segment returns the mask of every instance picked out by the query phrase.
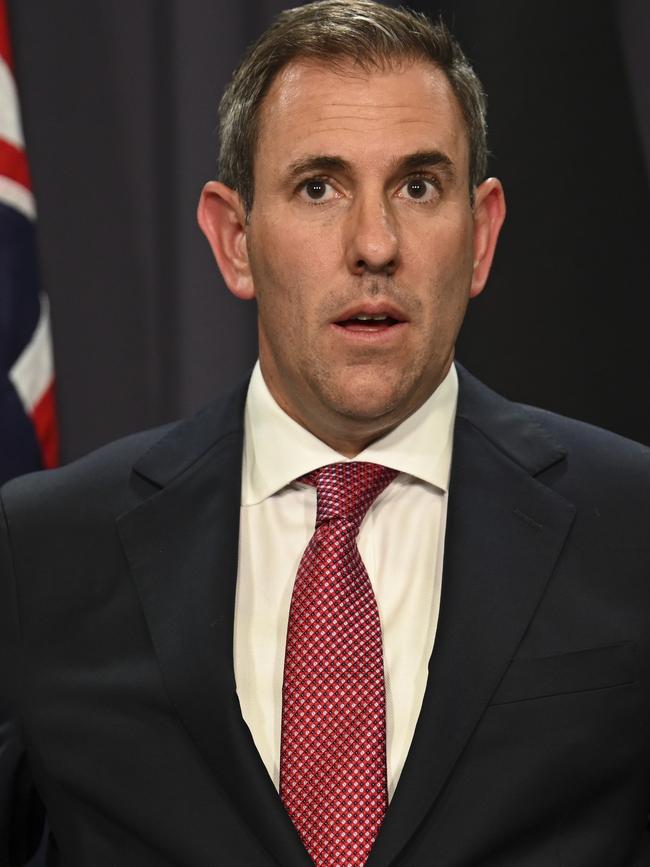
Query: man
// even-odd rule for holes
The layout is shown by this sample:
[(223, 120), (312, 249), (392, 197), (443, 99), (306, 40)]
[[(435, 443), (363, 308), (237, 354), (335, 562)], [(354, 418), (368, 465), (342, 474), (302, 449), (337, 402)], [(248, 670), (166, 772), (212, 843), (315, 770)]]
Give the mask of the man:
[(650, 864), (649, 692), (648, 450), (605, 432), (501, 399), (453, 364), (454, 344), (468, 301), (484, 288), (505, 210), (502, 187), (485, 176), (484, 102), (479, 83), (447, 30), (413, 14), (362, 0), (327, 0), (284, 13), (244, 58), (221, 104), (220, 180), (205, 185), (198, 217), (231, 292), (258, 302), (260, 362), (246, 384), (188, 421), (128, 438), (57, 472), (22, 478), (3, 489), (2, 580), (2, 864), (22, 864), (38, 834), (43, 803), (51, 825), (52, 865), (372, 865), (630, 867)]

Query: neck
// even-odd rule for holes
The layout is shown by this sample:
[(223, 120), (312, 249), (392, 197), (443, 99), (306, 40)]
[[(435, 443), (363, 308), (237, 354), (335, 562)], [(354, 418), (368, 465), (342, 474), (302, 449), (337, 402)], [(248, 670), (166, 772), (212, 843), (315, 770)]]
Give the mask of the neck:
[(273, 378), (267, 378), (262, 367), (264, 380), (273, 398), (283, 411), (299, 425), (335, 451), (348, 458), (354, 458), (367, 447), (388, 434), (420, 407), (430, 395), (426, 393), (422, 399), (414, 400), (408, 405), (403, 405), (384, 414), (369, 418), (357, 418), (333, 411), (310, 412), (307, 407), (288, 401), (282, 389), (274, 388)]
[(282, 376), (260, 347), (260, 362), (263, 378), (270, 393), (282, 410), (298, 424), (338, 453), (352, 459), (371, 444), (388, 434), (421, 407), (445, 378), (453, 361), (453, 351), (434, 379), (422, 377), (414, 382), (411, 388), (400, 389), (384, 394), (388, 405), (384, 410), (381, 403), (358, 408), (347, 394), (347, 400), (338, 400), (323, 388), (315, 387), (305, 380), (295, 381)]

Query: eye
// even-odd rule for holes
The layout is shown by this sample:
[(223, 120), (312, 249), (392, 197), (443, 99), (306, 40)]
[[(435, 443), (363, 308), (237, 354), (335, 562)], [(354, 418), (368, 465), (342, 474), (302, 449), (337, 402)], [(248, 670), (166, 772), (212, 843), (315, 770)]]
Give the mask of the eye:
[(417, 202), (427, 203), (435, 200), (439, 195), (439, 188), (436, 180), (418, 176), (407, 179), (397, 191), (398, 197)]
[(302, 183), (299, 189), (299, 194), (302, 199), (315, 204), (327, 202), (340, 197), (340, 195), (329, 182), (321, 178), (312, 178)]

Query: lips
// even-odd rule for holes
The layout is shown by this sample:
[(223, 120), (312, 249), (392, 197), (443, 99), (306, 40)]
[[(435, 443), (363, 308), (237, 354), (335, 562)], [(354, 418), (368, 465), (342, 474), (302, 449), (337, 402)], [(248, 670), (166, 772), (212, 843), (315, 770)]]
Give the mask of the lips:
[(407, 318), (393, 304), (368, 303), (348, 308), (332, 323), (347, 330), (363, 332), (375, 332), (388, 329), (405, 322)]
[(331, 321), (331, 326), (336, 334), (345, 341), (344, 345), (351, 347), (392, 346), (407, 326), (408, 320), (404, 313), (393, 304), (377, 300), (358, 303), (343, 310), (336, 318)]
[(339, 326), (348, 329), (367, 331), (377, 330), (387, 328), (397, 324), (397, 320), (391, 317), (385, 316), (375, 316), (371, 317), (361, 313), (359, 316), (346, 319), (335, 323)]

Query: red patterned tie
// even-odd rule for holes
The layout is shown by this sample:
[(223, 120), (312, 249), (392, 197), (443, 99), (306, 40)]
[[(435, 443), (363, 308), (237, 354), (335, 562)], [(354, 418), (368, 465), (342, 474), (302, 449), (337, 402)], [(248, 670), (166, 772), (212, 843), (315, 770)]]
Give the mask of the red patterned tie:
[(354, 462), (328, 465), (300, 479), (317, 487), (316, 528), (299, 565), (291, 600), (284, 668), (280, 786), (280, 796), (316, 867), (362, 867), (380, 828), (387, 805), (384, 677), (380, 620), (374, 594), (355, 542), (362, 519), (377, 496), (397, 475), (396, 471), (370, 463)]

